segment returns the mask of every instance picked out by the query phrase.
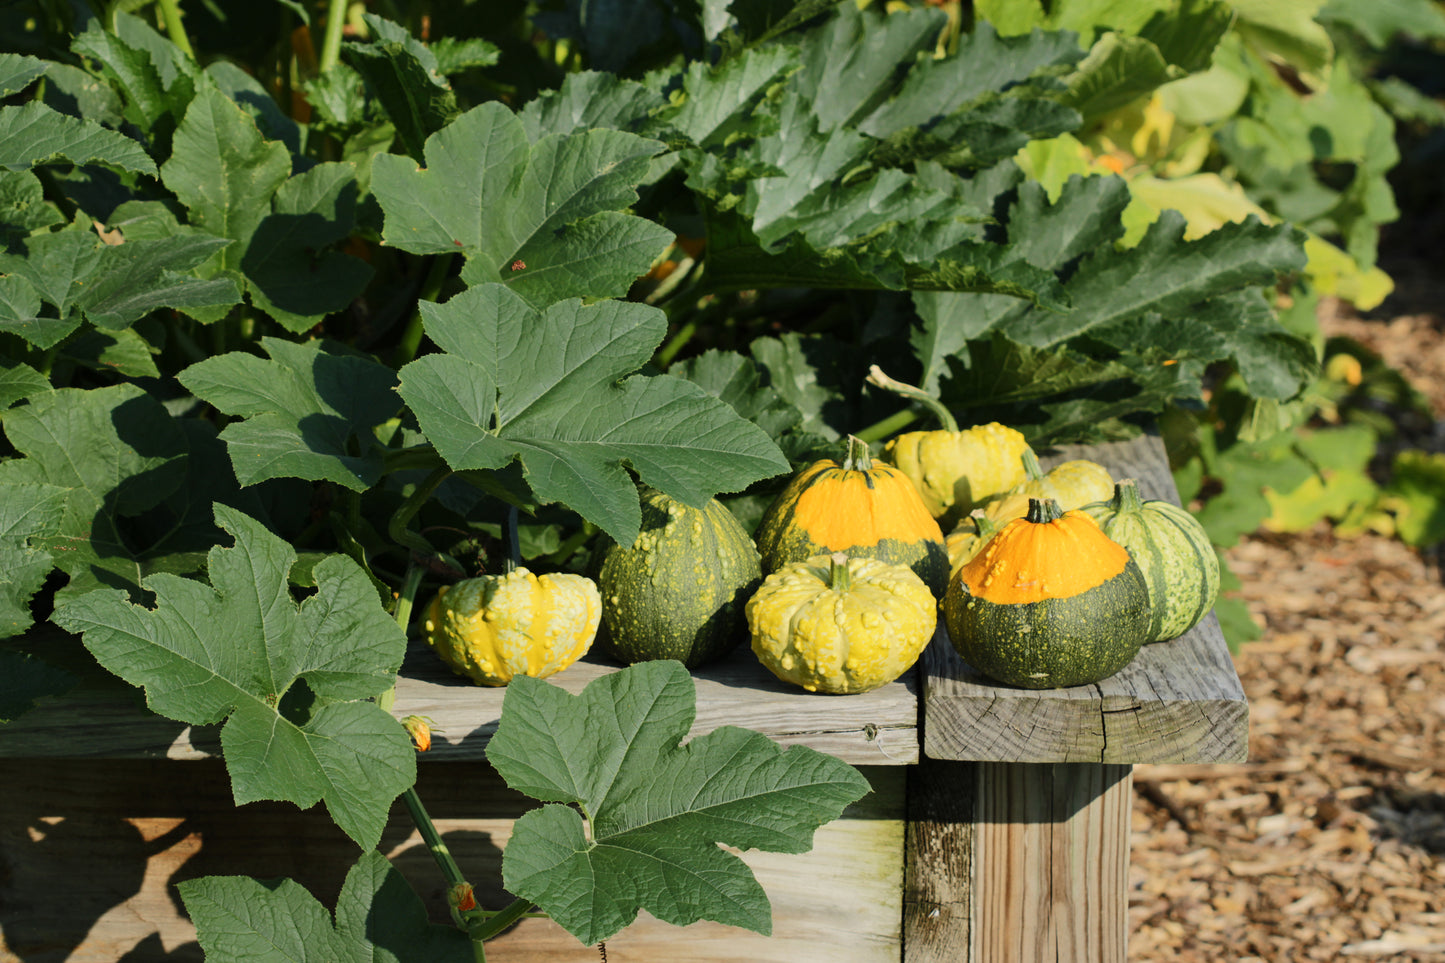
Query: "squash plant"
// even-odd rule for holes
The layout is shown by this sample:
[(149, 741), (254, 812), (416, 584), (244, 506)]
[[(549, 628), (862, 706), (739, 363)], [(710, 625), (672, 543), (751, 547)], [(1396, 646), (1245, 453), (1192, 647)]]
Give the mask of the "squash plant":
[[(1247, 219), (1195, 238), (1171, 211), (1124, 245), (1129, 186), (1116, 177), (1072, 177), (1048, 192), (1018, 163), (1029, 145), (1079, 129), (1089, 96), (1139, 95), (1139, 79), (1100, 69), (1091, 38), (1063, 29), (1008, 36), (983, 19), (962, 28), (932, 5), (621, 0), (600, 10), (555, 3), (363, 4), (286, 0), (261, 17), (248, 2), (25, 0), (0, 13), (0, 637), (0, 720), (68, 690), (76, 678), (26, 633), (38, 619), (80, 634), (97, 664), (146, 691), (151, 710), (190, 723), (218, 723), (236, 798), (318, 803), (368, 852), (398, 796), (427, 830), (408, 730), (386, 710), (416, 602), (469, 575), (499, 571), (507, 514), (519, 513), (518, 548), (529, 571), (587, 573), (611, 542), (631, 547), (643, 529), (642, 485), (697, 510), (716, 497), (750, 532), (794, 471), (837, 452), (850, 434), (871, 445), (907, 429), (925, 410), (865, 383), (872, 364), (941, 401), (964, 428), (999, 421), (1035, 444), (1125, 436), (1172, 407), (1200, 404), (1210, 367), (1229, 365), (1250, 397), (1287, 401), (1313, 375), (1315, 349), (1280, 323), (1265, 293), (1303, 268), (1302, 234), (1287, 223)], [(461, 871), (434, 845), (453, 890), (458, 931), (415, 928), (402, 942), (467, 953), (534, 902), (589, 942), (627, 924), (639, 906), (677, 923), (705, 917), (766, 929), (766, 901), (752, 884), (729, 906), (669, 901), (662, 889), (630, 888), (628, 864), (597, 830), (682, 761), (659, 749), (682, 736), (634, 726), (643, 745), (598, 745), (597, 731), (569, 733), (546, 753), (522, 734), (578, 709), (545, 681), (513, 679), (491, 762), (517, 789), (577, 806), (594, 833), (575, 861), (503, 871), (520, 904), (496, 917), (470, 904)], [(776, 838), (802, 850), (813, 825), (863, 790), (856, 774), (730, 729), (689, 758), (745, 760), (802, 800)], [(253, 901), (308, 921), (326, 913), (298, 889), (208, 878), (182, 891), (206, 943), (225, 907)], [(354, 956), (357, 916), (388, 887), (388, 868), (371, 853), (356, 865), (330, 932)], [(553, 802), (520, 822), (508, 852), (529, 853), (524, 830), (586, 840), (577, 812)], [(557, 893), (585, 875), (626, 895), (611, 914), (572, 914)], [(689, 686), (679, 664), (637, 665), (632, 689), (681, 700)], [(706, 851), (755, 841), (678, 812), (672, 833)], [(634, 712), (611, 682), (579, 697), (586, 712)], [(538, 765), (583, 760), (584, 785), (559, 786)], [(335, 776), (365, 766), (362, 785)]]

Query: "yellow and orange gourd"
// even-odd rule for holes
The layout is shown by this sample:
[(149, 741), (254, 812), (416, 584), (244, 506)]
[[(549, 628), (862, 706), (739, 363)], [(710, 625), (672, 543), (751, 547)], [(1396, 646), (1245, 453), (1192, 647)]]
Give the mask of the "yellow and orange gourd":
[(1106, 536), (1092, 518), (1081, 511), (1061, 512), (1053, 499), (1031, 499), (1026, 516), (1009, 522), (988, 544), (953, 576), (943, 601), (944, 619), (953, 645), (964, 660), (989, 678), (1024, 688), (1057, 688), (1096, 682), (1116, 673), (1132, 660), (1149, 637), (1151, 622), (1147, 582), (1126, 549)]
[(588, 651), (598, 631), (602, 608), (598, 587), (585, 576), (566, 573), (536, 575), (522, 566), (501, 575), (485, 575), (442, 588), (426, 610), (423, 626), (427, 643), (453, 671), (483, 686), (504, 686), (517, 674), (543, 679), (566, 668)]
[(913, 666), (933, 635), (937, 619), (937, 601), (928, 586), (907, 567), (867, 558), (850, 558), (840, 552), (790, 564), (768, 576), (747, 604), (746, 613), (754, 652), (762, 664), (782, 680), (810, 690), (840, 695), (863, 692), (891, 682)]
[(928, 511), (912, 481), (897, 468), (872, 459), (866, 443), (850, 435), (844, 460), (822, 459), (801, 470), (767, 508), (755, 534), (764, 574), (770, 574), (788, 564), (839, 551), (856, 558), (873, 558), (911, 568), (937, 596), (943, 593), (950, 569), (941, 529)]

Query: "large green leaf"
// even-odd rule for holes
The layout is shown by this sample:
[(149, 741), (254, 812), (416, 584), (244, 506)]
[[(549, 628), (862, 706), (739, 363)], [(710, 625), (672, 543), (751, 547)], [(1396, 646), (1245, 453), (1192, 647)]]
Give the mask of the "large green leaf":
[(363, 16), (375, 39), (372, 43), (346, 43), (342, 49), (346, 62), (364, 77), (370, 89), (383, 106), (412, 158), (419, 161), (423, 155), (424, 142), (454, 118), (458, 111), (455, 95), (439, 69), (435, 55), (401, 26), (368, 12)]
[(94, 122), (68, 117), (37, 101), (32, 101), (21, 106), (0, 106), (0, 169), (19, 171), (60, 159), (76, 165), (95, 164), (154, 175), (157, 166), (140, 144), (118, 132), (107, 129)]
[(7, 408), (18, 401), (51, 388), (48, 379), (37, 370), (26, 364), (0, 355), (0, 409)]
[(373, 272), (365, 262), (327, 247), (345, 239), (354, 228), (358, 191), (355, 168), (349, 163), (322, 163), (286, 181), (276, 192), (273, 212), (260, 222), (239, 264), (247, 277), (252, 301), (293, 333), (303, 333), (331, 313), (345, 309), (364, 289)]
[(693, 722), (696, 696), (692, 679), (679, 662), (659, 661), (640, 664), (594, 681), (577, 697), (543, 681), (518, 676), (507, 690), (500, 727), (487, 748), (488, 759), (511, 788), (551, 803), (518, 819), (504, 856), (503, 879), (508, 891), (536, 903), (584, 944), (612, 937), (643, 909), (678, 926), (706, 919), (771, 933), (770, 905), (747, 865), (718, 845), (796, 853), (811, 849), (813, 832), (870, 790), (864, 777), (839, 760), (801, 745), (784, 750), (759, 733), (727, 726), (681, 745)]
[(475, 959), (468, 936), (452, 925), (429, 923), (425, 906), (404, 878), (379, 852), (366, 852), (348, 872), (339, 896), (334, 926), (330, 914), (308, 891), (290, 879), (269, 884), (249, 877), (207, 877), (182, 881), (177, 887), (208, 961), (215, 963), (258, 959), (318, 963), (462, 963)]
[(1034, 310), (1003, 325), (1003, 330), (1018, 342), (1040, 346), (1053, 345), (1097, 326), (1155, 310), (1166, 317), (1180, 315), (1198, 303), (1228, 291), (1272, 283), (1282, 274), (1304, 267), (1303, 237), (1290, 225), (1266, 225), (1254, 218), (1227, 225), (1195, 241), (1184, 241), (1185, 221), (1177, 212), (1165, 211), (1137, 246), (1121, 251), (1106, 248), (1083, 260), (1065, 287), (1074, 305), (1070, 311), (1050, 314)]
[(621, 296), (673, 239), (670, 231), (622, 211), (637, 201), (636, 186), (647, 174), (652, 158), (663, 149), (663, 144), (620, 131), (601, 129), (545, 136), (532, 145), (521, 120), (500, 103), (487, 103), (466, 113), (427, 140), (425, 169), (404, 156), (377, 156), (371, 186), (385, 213), (384, 242), (420, 254), (466, 253), (467, 263), (463, 276), (469, 284), (503, 281), (536, 306), (571, 297)]
[(336, 345), (314, 340), (299, 344), (267, 337), (260, 342), (271, 357), (268, 361), (245, 352), (231, 352), (191, 365), (178, 376), (186, 388), (224, 413), (246, 419), (229, 424), (220, 435), (228, 447), (238, 481), (248, 486), (269, 478), (288, 477), (331, 481), (355, 491), (366, 491), (381, 478), (382, 457), (373, 431), (398, 412), (394, 371), (371, 359), (343, 353)]
[(0, 171), (0, 245), (40, 229), (63, 223), (65, 219), (56, 208), (45, 201), (43, 187), (34, 173), (29, 171)]
[(220, 501), (262, 513), (262, 502), (240, 492), (226, 462), (225, 448), (205, 421), (173, 419), (163, 406), (131, 384), (97, 389), (66, 389), (34, 395), (29, 403), (0, 414), (10, 444), (27, 457), (0, 462), (0, 500), (13, 488), (39, 484), (57, 486), (66, 492), (59, 528), (35, 541), (71, 579), (56, 595), (61, 599), (104, 585), (136, 591), (145, 575), (159, 571), (194, 573), (220, 535), (211, 521), (213, 502)]
[(115, 13), (113, 17), (117, 28), (115, 33), (105, 29), (97, 19), (73, 41), (72, 50), (98, 65), (101, 75), (123, 95), (125, 119), (146, 133), (153, 145), (162, 148), (181, 119), (198, 87), (206, 85), (197, 64), (137, 18), (125, 13)]
[(0, 54), (0, 96), (8, 96), (22, 90), (53, 65), (37, 58), (8, 52)]
[(297, 557), (289, 545), (245, 514), (217, 504), (214, 520), (235, 538), (234, 548), (213, 547), (206, 562), (210, 585), (166, 573), (150, 575), (141, 584), (156, 596), (155, 608), (137, 606), (120, 590), (100, 590), (69, 600), (58, 608), (53, 620), (69, 631), (83, 633), (85, 645), (105, 668), (146, 691), (148, 705), (155, 713), (196, 726), (223, 722), (221, 742), (236, 804), (265, 799), (287, 800), (305, 809), (323, 800), (334, 822), (365, 850), (376, 846), (393, 799), (415, 781), (415, 753), (403, 727), (371, 699), (392, 688), (407, 643), (403, 632), (381, 606), (370, 579), (355, 562), (343, 556), (328, 556), (313, 568), (317, 592), (299, 604), (290, 595), (287, 576)]
[(272, 197), (291, 172), (291, 155), (282, 142), (265, 140), (248, 114), (217, 88), (204, 88), (197, 92), (174, 136), (172, 155), (161, 167), (161, 179), (189, 210), (191, 224), (215, 235), (237, 241), (222, 253), (219, 267), (237, 269), (260, 222), (270, 211)]
[(544, 503), (562, 502), (624, 544), (632, 544), (639, 531), (640, 511), (635, 484), (624, 463), (644, 482), (695, 506), (720, 492), (738, 491), (754, 481), (788, 471), (788, 463), (764, 432), (689, 382), (677, 378), (635, 374), (651, 357), (667, 328), (661, 311), (639, 304), (605, 301), (589, 306), (572, 299), (538, 311), (505, 286), (493, 284), (467, 290), (444, 304), (422, 303), (427, 333), (446, 353), (426, 356), (401, 369), (401, 393), (430, 441), (454, 469), (497, 469), (519, 458), (535, 495)]
[(4, 486), (0, 506), (0, 638), (17, 635), (29, 628), (33, 621), (29, 606), (30, 599), (40, 587), (54, 565), (50, 553), (32, 544), (32, 539), (38, 542), (59, 532), (67, 489), (47, 484), (17, 484)]
[[(167, 237), (139, 238), (120, 244), (106, 244), (96, 233), (77, 225), (65, 230), (27, 236), (14, 251), (0, 255), (0, 271), (10, 275), (6, 291), (0, 295), (11, 307), (0, 306), (17, 333), (41, 347), (48, 347), (75, 327), (72, 312), (79, 311), (97, 326), (114, 329), (126, 327), (159, 307), (185, 308), (235, 302), (240, 296), (234, 281), (223, 277), (204, 280), (186, 273), (228, 246), (228, 240), (200, 232)], [(24, 318), (25, 312), (39, 310), (35, 297), (55, 307), (57, 317)], [(17, 281), (23, 281), (30, 291), (17, 286)]]

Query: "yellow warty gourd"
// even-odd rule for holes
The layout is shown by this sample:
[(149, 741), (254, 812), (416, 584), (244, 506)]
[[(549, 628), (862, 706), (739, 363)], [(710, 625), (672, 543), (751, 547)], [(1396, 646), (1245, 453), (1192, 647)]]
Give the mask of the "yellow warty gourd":
[(996, 422), (959, 430), (952, 413), (942, 403), (917, 387), (890, 378), (876, 365), (871, 368), (867, 382), (922, 403), (932, 411), (942, 427), (936, 430), (906, 432), (887, 442), (882, 458), (908, 476), (919, 492), (928, 511), (946, 529), (961, 521), (975, 508), (1023, 483), (1026, 479), (1021, 459), (1028, 446), (1025, 436), (1015, 429)]
[(1069, 511), (1097, 501), (1108, 500), (1113, 494), (1114, 481), (1108, 470), (1100, 464), (1084, 459), (1067, 460), (1044, 473), (1035, 453), (1029, 448), (1023, 454), (1020, 462), (1027, 479), (1003, 496), (1020, 496), (1024, 499), (1051, 499), (1057, 502), (1063, 511)]
[(850, 558), (838, 553), (785, 566), (766, 578), (745, 608), (754, 651), (761, 663), (781, 679), (812, 691), (839, 694), (863, 692), (893, 681), (913, 666), (933, 635), (937, 621), (937, 603), (927, 584), (907, 567), (867, 558)]
[(542, 679), (565, 669), (588, 651), (597, 633), (602, 609), (599, 590), (593, 581), (583, 576), (567, 573), (536, 575), (520, 566), (507, 574), (468, 579), (442, 589), (426, 611), (424, 626), (427, 643), (453, 671), (481, 685), (503, 686), (519, 673)]

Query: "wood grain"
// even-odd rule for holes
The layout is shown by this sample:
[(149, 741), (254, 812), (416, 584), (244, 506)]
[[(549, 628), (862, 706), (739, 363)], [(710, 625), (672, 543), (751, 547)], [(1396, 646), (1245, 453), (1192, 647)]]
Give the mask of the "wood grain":
[(971, 935), (975, 805), (977, 764), (924, 758), (908, 771), (908, 800), (904, 858), (903, 931), (904, 957), (907, 963), (958, 963)]
[(1015, 764), (979, 763), (978, 772), (972, 884), (973, 914), (969, 963), (1036, 963), (1047, 959), (1077, 963), (1123, 963), (1127, 955), (1127, 905), (1131, 787), (1129, 766), (1081, 764)]
[[(857, 765), (907, 765), (919, 758), (917, 679), (915, 671), (871, 692), (844, 696), (810, 693), (779, 681), (760, 664), (745, 645), (725, 660), (694, 671), (698, 702), (692, 737), (727, 724), (758, 730), (783, 745), (805, 744)], [(0, 729), (0, 758), (149, 758), (200, 759), (220, 755), (218, 727), (189, 727), (146, 712), (138, 691), (97, 670), (77, 689), (58, 700), (50, 700)], [(430, 761), (479, 761), (498, 723), (505, 689), (477, 687), (450, 672), (424, 645), (413, 644), (398, 680), (394, 714), (400, 717), (415, 713), (435, 720)], [(589, 657), (548, 680), (575, 694), (592, 681), (621, 667)], [(72, 644), (57, 630), (48, 627), (29, 643)]]
[[(1093, 685), (1050, 690), (1026, 690), (995, 684), (965, 663), (955, 652), (942, 623), (921, 661), (925, 725), (923, 752), (930, 758), (1003, 762), (1188, 763), (1242, 762), (1247, 758), (1248, 706), (1216, 617), (1211, 612), (1201, 623), (1177, 639), (1145, 646), (1135, 660), (1115, 676)], [(1179, 502), (1163, 448), (1158, 436), (1144, 435), (1130, 441), (1083, 447), (1064, 447), (1041, 459), (1046, 467), (1071, 458), (1087, 457), (1106, 465), (1116, 479), (1135, 478), (1144, 497)]]
[[(326, 906), (334, 907), (345, 873), (360, 853), (319, 807), (305, 812), (282, 802), (233, 806), (224, 766), (218, 761), (161, 760), (0, 760), (0, 955), (0, 963), (112, 963), (119, 959), (192, 963), (203, 957), (174, 886), (181, 880), (216, 874), (295, 878)], [(607, 945), (609, 961), (778, 961), (817, 959), (894, 963), (899, 960), (905, 772), (899, 767), (865, 767), (874, 791), (815, 834), (813, 851), (799, 855), (742, 853), (774, 905), (772, 937), (708, 922), (680, 929), (645, 915)], [(417, 787), (456, 860), (476, 885), (482, 905), (499, 907), (511, 901), (500, 889), (500, 862), (515, 819), (537, 803), (509, 791), (486, 765), (422, 764)], [(448, 922), (443, 880), (400, 803), (396, 805), (378, 847), (411, 882), (435, 922)], [(502, 963), (595, 963), (600, 955), (549, 921), (527, 920), (488, 946), (488, 959)]]

